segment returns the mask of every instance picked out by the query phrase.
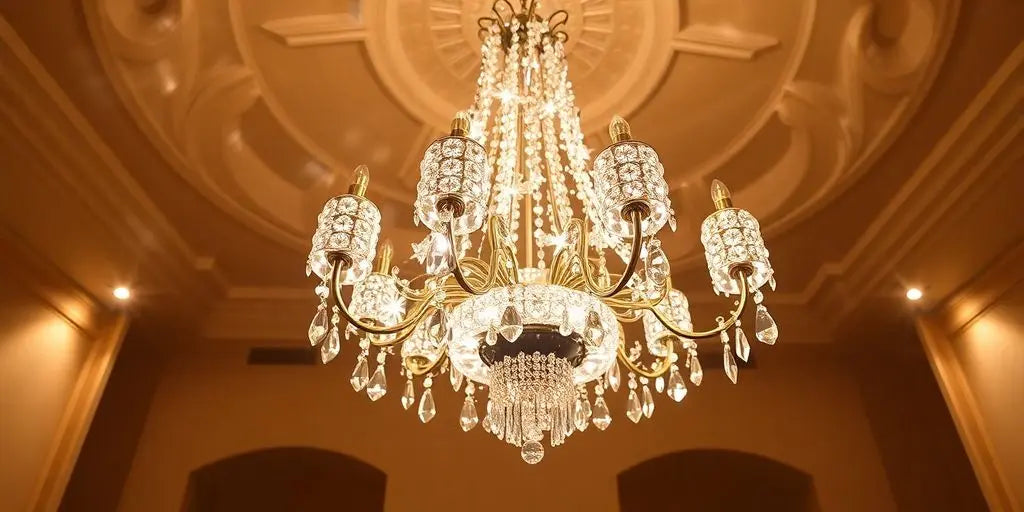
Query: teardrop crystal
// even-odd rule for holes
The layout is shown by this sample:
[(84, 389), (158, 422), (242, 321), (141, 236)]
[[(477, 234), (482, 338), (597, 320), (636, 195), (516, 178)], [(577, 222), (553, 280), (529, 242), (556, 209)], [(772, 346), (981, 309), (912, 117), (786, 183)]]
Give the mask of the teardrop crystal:
[(699, 359), (694, 352), (691, 360), (690, 371), (690, 380), (695, 386), (700, 386), (703, 378), (703, 372), (701, 364)]
[(464, 432), (467, 432), (476, 426), (479, 421), (475, 402), (472, 396), (466, 396), (464, 403), (461, 410), (459, 422), (461, 427)]
[(635, 423), (639, 422), (640, 418), (643, 416), (643, 412), (640, 400), (635, 389), (631, 389), (628, 397), (626, 414), (629, 419)]
[(497, 330), (493, 327), (489, 327), (485, 335), (485, 341), (487, 345), (492, 346), (497, 343)]
[(647, 385), (644, 385), (642, 392), (643, 399), (642, 406), (642, 412), (645, 417), (650, 418), (654, 411), (655, 406), (652, 393)]
[(563, 313), (558, 329), (559, 334), (563, 336), (567, 336), (571, 335), (573, 330), (572, 327), (569, 308), (567, 306), (563, 311)]
[(677, 402), (681, 402), (688, 392), (684, 381), (678, 370), (674, 368), (671, 373), (668, 382), (667, 395), (673, 400)]
[(574, 409), (573, 416), (573, 421), (577, 430), (582, 431), (586, 430), (589, 423), (589, 420), (586, 407), (589, 406), (587, 399), (581, 396), (577, 398)]
[(341, 342), (340, 341), (340, 335), (336, 326), (331, 330), (326, 340), (321, 347), (321, 358), (323, 363), (325, 364), (331, 361), (339, 354)]
[(454, 391), (459, 391), (462, 386), (463, 382), (463, 375), (456, 369), (452, 366), (449, 371), (450, 382), (452, 386)]
[(742, 361), (746, 362), (748, 361), (751, 349), (747, 338), (741, 327), (737, 327), (735, 331), (735, 350), (736, 354)]
[(621, 380), (620, 369), (617, 360), (613, 364), (609, 369), (606, 375), (607, 383), (613, 392), (617, 392), (620, 386)]
[(366, 386), (366, 391), (368, 396), (372, 401), (376, 401), (385, 395), (387, 391), (387, 386), (385, 373), (383, 364), (378, 364), (372, 376)]
[(350, 379), (350, 383), (355, 391), (358, 392), (364, 389), (369, 379), (368, 365), (365, 357), (359, 357)]
[(431, 244), (425, 263), (427, 273), (438, 276), (447, 274), (454, 266), (454, 258), (453, 253), (446, 237), (434, 232), (431, 236)]
[(647, 278), (655, 283), (659, 287), (665, 283), (669, 275), (670, 271), (668, 259), (664, 252), (660, 247), (660, 244), (656, 245), (653, 243), (648, 247), (648, 251), (645, 263)]
[(656, 392), (661, 393), (664, 391), (665, 387), (665, 381), (663, 377), (660, 376), (656, 378), (655, 383), (655, 388)]
[(611, 423), (612, 419), (603, 396), (598, 396), (595, 400), (593, 410), (592, 423), (600, 430), (605, 430)]
[(311, 345), (315, 346), (323, 340), (329, 329), (329, 317), (326, 305), (325, 304), (321, 304), (310, 325), (308, 331), (308, 337)]
[(418, 415), (422, 423), (427, 423), (435, 416), (436, 411), (431, 389), (427, 387), (424, 391), (421, 397), (418, 411)]
[(669, 227), (672, 232), (676, 232), (677, 230), (677, 223), (676, 218), (674, 212), (672, 212), (669, 217), (668, 222)]
[(523, 444), (521, 450), (521, 456), (523, 460), (529, 464), (535, 464), (541, 461), (544, 455), (544, 447), (539, 441), (528, 441)]
[(587, 315), (584, 332), (585, 343), (591, 347), (596, 347), (601, 345), (604, 340), (605, 333), (604, 328), (601, 322), (600, 316), (597, 311), (590, 311)]
[(447, 314), (443, 308), (437, 308), (434, 312), (428, 319), (426, 325), (427, 332), (431, 338), (431, 339), (440, 341), (447, 335)]
[(726, 374), (730, 381), (735, 384), (737, 382), (738, 372), (738, 367), (728, 344), (723, 345), (723, 367)]
[(415, 390), (413, 381), (411, 379), (406, 381), (401, 399), (401, 402), (403, 409), (408, 410), (415, 401)]
[(778, 329), (774, 320), (764, 305), (758, 304), (755, 318), (755, 335), (758, 340), (769, 345), (774, 345), (778, 338)]
[(500, 320), (498, 331), (507, 341), (512, 342), (516, 341), (523, 332), (523, 324), (520, 314), (514, 305), (509, 304), (505, 309)]

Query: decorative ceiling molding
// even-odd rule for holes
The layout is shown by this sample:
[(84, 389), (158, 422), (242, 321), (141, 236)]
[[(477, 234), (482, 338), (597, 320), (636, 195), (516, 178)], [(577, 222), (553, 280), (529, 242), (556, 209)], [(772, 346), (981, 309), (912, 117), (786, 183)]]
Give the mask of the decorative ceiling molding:
[(277, 19), (266, 22), (261, 27), (281, 42), (291, 47), (299, 47), (345, 43), (360, 42), (366, 39), (367, 35), (366, 27), (356, 16), (346, 13), (341, 14), (326, 14)]
[(676, 35), (671, 41), (671, 45), (674, 50), (685, 53), (740, 60), (753, 60), (759, 53), (779, 45), (779, 39), (771, 36), (741, 31), (731, 27), (696, 24), (687, 27)]

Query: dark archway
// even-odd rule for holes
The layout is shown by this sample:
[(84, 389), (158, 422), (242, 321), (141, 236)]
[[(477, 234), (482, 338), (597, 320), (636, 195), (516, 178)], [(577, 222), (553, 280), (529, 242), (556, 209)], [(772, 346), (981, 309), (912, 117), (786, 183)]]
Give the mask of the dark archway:
[(618, 492), (621, 512), (634, 512), (660, 510), (740, 512), (757, 511), (812, 512), (820, 511), (811, 476), (790, 466), (762, 456), (729, 450), (707, 449), (670, 453), (643, 462), (620, 473), (618, 477)]
[(194, 470), (190, 476), (183, 509), (187, 512), (222, 512), (244, 510), (248, 512), (318, 511), (383, 511), (386, 477), (385, 473), (371, 465), (348, 456), (320, 449), (301, 447), (283, 447), (254, 451), (223, 459)]

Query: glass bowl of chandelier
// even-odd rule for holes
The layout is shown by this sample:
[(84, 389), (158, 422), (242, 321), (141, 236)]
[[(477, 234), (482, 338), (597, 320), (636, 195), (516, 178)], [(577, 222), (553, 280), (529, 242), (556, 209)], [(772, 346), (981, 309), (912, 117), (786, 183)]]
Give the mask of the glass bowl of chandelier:
[[(733, 207), (728, 189), (716, 180), (711, 187), (714, 210), (702, 224), (701, 235), (713, 291), (732, 299), (732, 307), (707, 330), (695, 331), (686, 296), (671, 285), (669, 260), (656, 238), (665, 225), (676, 230), (663, 164), (654, 148), (633, 138), (628, 122), (616, 116), (609, 127), (612, 143), (590, 163), (579, 124), (556, 15), (543, 20), (531, 8), (500, 19), (482, 20), (483, 54), (478, 94), (470, 111), (455, 117), (450, 132), (427, 147), (421, 166), (413, 221), (430, 230), (422, 242), (413, 245), (414, 257), (427, 271), (405, 280), (391, 263), (394, 249), (386, 242), (379, 247), (380, 211), (366, 196), (369, 175), (362, 166), (349, 193), (329, 200), (319, 217), (306, 272), (321, 279), (315, 291), (321, 301), (307, 334), (326, 364), (337, 357), (346, 339), (358, 346), (351, 386), (376, 401), (388, 394), (388, 363), (396, 358), (404, 381), (399, 402), (426, 423), (435, 417), (434, 382), (446, 375), (456, 392), (465, 393), (457, 422), (465, 432), (478, 427), (519, 448), (524, 461), (537, 464), (544, 456), (544, 443), (555, 447), (592, 424), (602, 431), (613, 422), (607, 396), (626, 383), (625, 416), (634, 423), (652, 417), (656, 393), (682, 402), (689, 384), (699, 386), (705, 377), (696, 342), (711, 338), (721, 349), (723, 370), (730, 381), (737, 383), (738, 361), (748, 359), (751, 348), (740, 321), (750, 297), (756, 305), (753, 322), (756, 339), (774, 345), (779, 330), (762, 302), (762, 286), (776, 286), (758, 223), (749, 212)], [(610, 271), (605, 252), (617, 253), (626, 265), (622, 271)], [(632, 334), (644, 337), (645, 343), (626, 341)], [(624, 328), (639, 321), (642, 330)], [(582, 205), (584, 217), (573, 214)]]

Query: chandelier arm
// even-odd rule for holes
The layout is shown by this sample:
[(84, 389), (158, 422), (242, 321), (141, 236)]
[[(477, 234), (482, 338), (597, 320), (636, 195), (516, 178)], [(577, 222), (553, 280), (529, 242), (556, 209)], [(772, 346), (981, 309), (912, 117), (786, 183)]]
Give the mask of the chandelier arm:
[(358, 329), (371, 334), (394, 334), (399, 332), (418, 322), (431, 308), (426, 305), (429, 303), (429, 298), (433, 297), (436, 292), (431, 293), (427, 300), (420, 302), (415, 310), (403, 321), (393, 326), (379, 327), (364, 323), (354, 317), (349, 311), (343, 299), (340, 274), (343, 270), (341, 265), (335, 262), (332, 278), (336, 302), (342, 315), (350, 325), (352, 325)]
[(609, 298), (623, 290), (627, 285), (634, 274), (639, 261), (642, 243), (642, 217), (640, 211), (634, 209), (629, 212), (632, 225), (632, 240), (630, 256), (625, 270), (615, 285), (609, 288), (603, 288), (594, 279), (591, 273), (589, 262), (589, 252), (590, 248), (587, 231), (588, 224), (585, 216), (580, 239), (582, 243), (582, 272), (588, 288), (591, 293), (601, 298)]
[[(446, 236), (450, 247), (453, 252), (453, 265), (452, 272), (456, 280), (461, 287), (468, 292), (475, 295), (482, 295), (492, 288), (497, 278), (497, 261), (499, 253), (494, 246), (496, 232), (492, 229), (488, 237), (488, 243), (490, 250), (490, 262), (486, 274), (486, 279), (480, 289), (469, 282), (463, 272), (459, 257), (455, 253), (454, 218), (447, 223)], [(496, 218), (492, 217), (492, 223)]]
[(739, 283), (740, 290), (738, 303), (736, 308), (725, 322), (714, 328), (706, 331), (692, 331), (681, 328), (655, 308), (649, 307), (644, 309), (652, 311), (657, 318), (665, 327), (669, 331), (678, 336), (692, 340), (712, 337), (732, 327), (739, 319), (745, 309), (748, 292), (748, 285), (747, 281), (748, 275), (747, 270), (739, 269), (733, 276)]
[(662, 376), (667, 373), (671, 366), (671, 359), (673, 351), (669, 343), (669, 355), (665, 357), (657, 359), (650, 370), (645, 369), (641, 364), (636, 364), (630, 360), (625, 351), (625, 347), (624, 343), (620, 342), (617, 351), (618, 359), (624, 363), (630, 371), (647, 378), (656, 378)]
[(408, 339), (415, 331), (415, 326), (411, 326), (395, 336), (395, 339), (383, 341), (375, 340), (368, 337), (367, 338), (371, 344), (376, 347), (385, 347), (394, 346), (402, 343)]
[(428, 365), (422, 365), (412, 362), (414, 357), (410, 356), (403, 359), (403, 363), (408, 372), (412, 373), (415, 376), (422, 376), (431, 372), (445, 361), (448, 360), (447, 350), (445, 347), (439, 357)]

